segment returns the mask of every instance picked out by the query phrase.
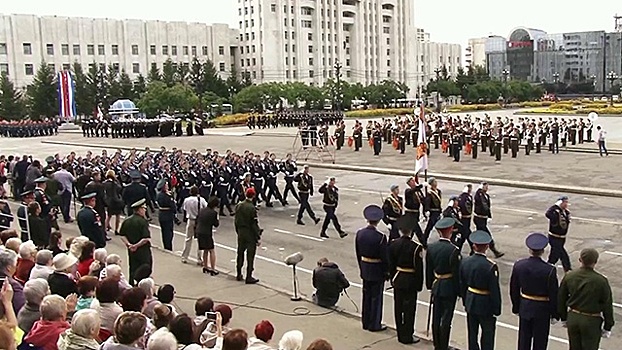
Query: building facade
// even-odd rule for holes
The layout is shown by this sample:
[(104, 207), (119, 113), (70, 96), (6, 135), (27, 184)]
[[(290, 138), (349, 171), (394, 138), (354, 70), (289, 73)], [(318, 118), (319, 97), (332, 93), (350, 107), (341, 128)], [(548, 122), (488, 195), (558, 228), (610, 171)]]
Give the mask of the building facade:
[(418, 87), (416, 61), (408, 58), (417, 57), (414, 21), (414, 3), (406, 0), (238, 0), (239, 30), (239, 44), (240, 50), (239, 65), (242, 72), (249, 75), (256, 83), (273, 82), (300, 81), (309, 84), (322, 85), (330, 79), (335, 79), (338, 70), (343, 81), (365, 84), (377, 83), (385, 80), (393, 80), (406, 83), (413, 93)]
[(131, 20), (121, 20), (98, 18), (75, 18), (48, 16), (39, 17), (32, 15), (0, 15), (0, 71), (6, 72), (20, 89), (31, 83), (41, 62), (52, 66), (56, 71), (69, 68), (75, 61), (81, 63), (85, 72), (91, 64), (100, 64), (111, 65), (120, 71), (124, 70), (132, 79), (141, 74), (145, 77), (153, 64), (161, 69), (164, 62), (170, 57), (176, 64), (189, 64), (195, 56), (201, 60), (210, 59), (223, 79), (228, 77), (232, 64), (238, 62), (237, 57), (238, 31), (224, 24), (210, 25), (199, 23)]
[(469, 39), (467, 48), (465, 50), (465, 66), (486, 66), (486, 43), (489, 38), (475, 38), (473, 39)]
[(438, 71), (445, 67), (449, 76), (454, 77), (458, 74), (458, 70), (462, 65), (462, 50), (459, 44), (433, 42), (429, 33), (426, 33), (422, 28), (417, 28), (418, 50), (417, 62), (418, 66), (419, 81), (421, 81), (421, 86), (425, 87), (430, 80), (436, 79)]

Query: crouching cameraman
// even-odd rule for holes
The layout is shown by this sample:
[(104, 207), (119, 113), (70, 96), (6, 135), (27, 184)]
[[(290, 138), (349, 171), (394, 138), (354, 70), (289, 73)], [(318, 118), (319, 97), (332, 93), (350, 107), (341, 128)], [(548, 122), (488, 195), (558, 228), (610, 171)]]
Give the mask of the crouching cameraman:
[(336, 263), (330, 261), (326, 258), (322, 258), (317, 261), (317, 266), (314, 270), (312, 279), (314, 288), (316, 288), (316, 291), (313, 295), (313, 301), (320, 306), (330, 308), (334, 307), (339, 299), (341, 292), (348, 288), (351, 285)]

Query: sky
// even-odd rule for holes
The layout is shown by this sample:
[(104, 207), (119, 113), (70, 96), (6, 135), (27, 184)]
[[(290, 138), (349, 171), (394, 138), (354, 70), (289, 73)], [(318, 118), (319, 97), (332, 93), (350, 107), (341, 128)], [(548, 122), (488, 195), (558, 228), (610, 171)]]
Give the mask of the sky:
[[(492, 34), (507, 37), (513, 28), (522, 26), (539, 29), (549, 33), (595, 30), (614, 31), (614, 16), (616, 12), (622, 15), (622, 0), (597, 0), (592, 3), (575, 2), (570, 6), (568, 1), (556, 0), (517, 0), (505, 2), (489, 0), (409, 0), (415, 2), (415, 25), (422, 28), (431, 35), (431, 40), (438, 42), (456, 43), (466, 47), (469, 38), (485, 37)], [(237, 28), (237, 14), (238, 0), (175, 0), (171, 2), (139, 0), (109, 0), (93, 2), (86, 0), (0, 0), (0, 13), (5, 14), (17, 13), (22, 14), (141, 19), (214, 23), (226, 23)]]

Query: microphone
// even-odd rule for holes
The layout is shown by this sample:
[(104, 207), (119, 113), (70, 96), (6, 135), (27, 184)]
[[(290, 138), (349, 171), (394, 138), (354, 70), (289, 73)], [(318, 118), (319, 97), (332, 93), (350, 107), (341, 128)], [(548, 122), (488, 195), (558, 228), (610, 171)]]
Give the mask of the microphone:
[(289, 266), (296, 265), (301, 262), (304, 258), (304, 257), (301, 252), (297, 252), (297, 253), (291, 255), (286, 258), (284, 262)]

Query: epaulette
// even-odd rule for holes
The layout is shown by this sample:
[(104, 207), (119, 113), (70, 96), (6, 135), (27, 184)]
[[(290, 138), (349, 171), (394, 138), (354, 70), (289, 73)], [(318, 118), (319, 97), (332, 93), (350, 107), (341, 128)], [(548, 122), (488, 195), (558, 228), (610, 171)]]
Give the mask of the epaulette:
[(493, 260), (487, 257), (486, 256), (487, 261), (491, 263), (492, 265), (496, 265), (497, 263)]

